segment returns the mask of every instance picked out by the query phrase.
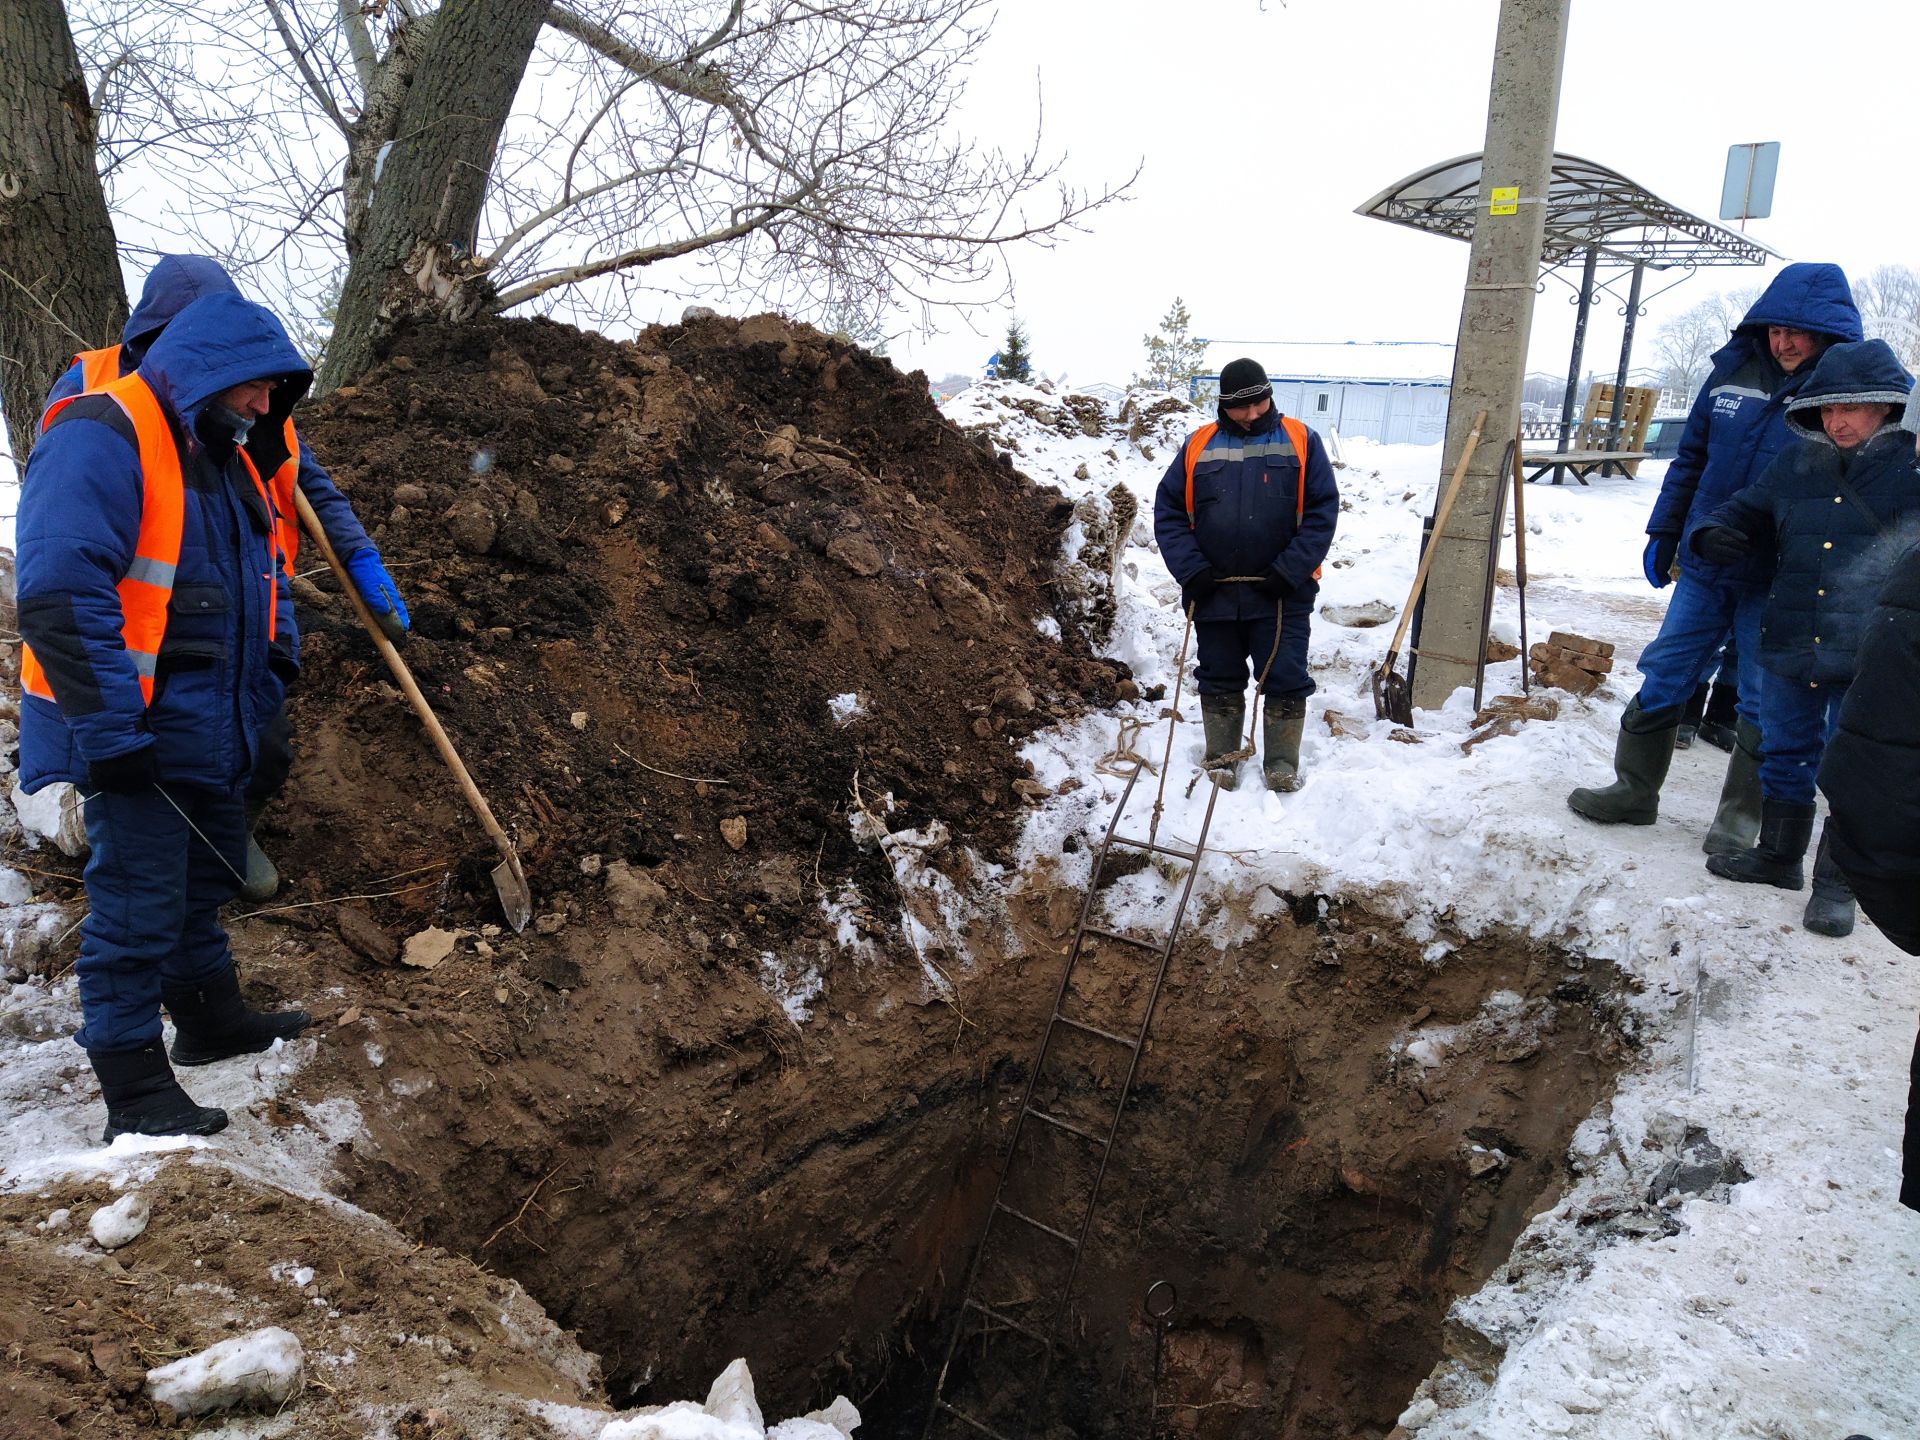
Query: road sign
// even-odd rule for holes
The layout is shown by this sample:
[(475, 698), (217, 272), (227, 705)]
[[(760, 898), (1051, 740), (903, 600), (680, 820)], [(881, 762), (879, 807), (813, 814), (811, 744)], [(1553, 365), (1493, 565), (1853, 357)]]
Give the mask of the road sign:
[(1733, 145), (1729, 147), (1719, 213), (1720, 219), (1743, 221), (1754, 218), (1767, 218), (1770, 214), (1780, 149), (1779, 141)]

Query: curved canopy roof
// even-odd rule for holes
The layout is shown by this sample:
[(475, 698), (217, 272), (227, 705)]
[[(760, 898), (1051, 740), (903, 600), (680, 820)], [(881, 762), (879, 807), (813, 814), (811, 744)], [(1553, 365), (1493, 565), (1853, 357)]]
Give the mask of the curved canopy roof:
[[(1612, 169), (1557, 151), (1553, 157), (1541, 264), (1550, 268), (1580, 257), (1592, 245), (1622, 263), (1644, 262), (1651, 268), (1762, 264), (1781, 256), (1765, 244), (1671, 205)], [(1357, 209), (1359, 214), (1470, 242), (1477, 217), (1484, 156), (1475, 152), (1423, 169), (1389, 187)]]

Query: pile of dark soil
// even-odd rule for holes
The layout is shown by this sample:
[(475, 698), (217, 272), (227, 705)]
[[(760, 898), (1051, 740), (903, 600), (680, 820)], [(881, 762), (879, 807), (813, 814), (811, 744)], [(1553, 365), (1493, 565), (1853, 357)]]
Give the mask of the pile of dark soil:
[[(887, 903), (885, 860), (847, 832), (855, 781), (870, 805), (890, 792), (895, 831), (940, 818), (962, 843), (989, 854), (1012, 837), (1025, 770), (1012, 741), (1131, 686), (1123, 666), (1097, 660), (1067, 614), (1056, 642), (1035, 627), (1054, 614), (1051, 575), (1071, 506), (970, 442), (938, 415), (920, 378), (806, 327), (763, 315), (657, 328), (624, 345), (542, 321), (497, 321), (401, 332), (366, 379), (314, 408), (302, 430), (374, 534), (413, 611), (405, 657), (500, 819), (517, 835), (541, 910), (579, 917), (599, 903), (598, 867), (621, 860), (672, 892), (754, 915), (766, 941), (818, 923), (817, 907), (802, 903), (796, 856), (826, 885), (851, 877), (876, 904)], [(265, 835), (299, 859), (292, 900), (400, 888), (374, 902), (379, 918), (403, 932), (436, 910), (485, 907), (492, 855), (311, 546), (301, 552), (306, 674), (292, 708), (301, 761)]]

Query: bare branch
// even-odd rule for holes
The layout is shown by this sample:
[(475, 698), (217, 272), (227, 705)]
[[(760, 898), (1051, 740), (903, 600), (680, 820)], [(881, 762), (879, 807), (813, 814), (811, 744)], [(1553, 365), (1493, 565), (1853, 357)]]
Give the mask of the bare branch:
[(371, 92), (375, 84), (378, 59), (373, 43), (366, 26), (361, 0), (338, 0), (338, 11), (362, 95)]

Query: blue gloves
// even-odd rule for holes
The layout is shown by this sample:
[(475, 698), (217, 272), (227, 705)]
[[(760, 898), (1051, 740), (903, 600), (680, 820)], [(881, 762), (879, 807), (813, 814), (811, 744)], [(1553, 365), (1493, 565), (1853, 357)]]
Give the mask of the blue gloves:
[(1661, 534), (1651, 536), (1643, 556), (1643, 571), (1650, 585), (1657, 590), (1665, 587), (1671, 583), (1671, 573), (1678, 547), (1678, 536)]
[(348, 574), (366, 605), (389, 639), (397, 642), (410, 627), (410, 617), (406, 606), (377, 549), (369, 546), (355, 552), (345, 562)]

